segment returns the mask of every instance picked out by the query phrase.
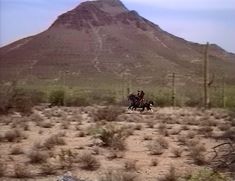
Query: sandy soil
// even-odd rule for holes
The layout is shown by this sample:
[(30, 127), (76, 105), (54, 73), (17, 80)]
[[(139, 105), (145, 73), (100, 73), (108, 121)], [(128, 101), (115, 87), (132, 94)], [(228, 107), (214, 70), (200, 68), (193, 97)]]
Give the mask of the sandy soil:
[[(151, 112), (145, 112), (143, 113), (126, 111), (118, 116), (115, 121), (109, 122), (105, 120), (94, 121), (95, 114), (100, 107), (92, 106), (94, 107), (71, 108), (61, 107), (47, 108), (43, 106), (35, 107), (32, 115), (28, 116), (22, 116), (17, 113), (0, 117), (0, 163), (5, 165), (4, 173), (0, 180), (4, 181), (13, 180), (26, 180), (51, 181), (69, 171), (73, 175), (83, 179), (95, 181), (108, 170), (122, 170), (126, 172), (133, 172), (140, 181), (155, 181), (163, 177), (167, 174), (171, 166), (175, 167), (177, 175), (183, 175), (202, 168), (206, 163), (197, 164), (197, 158), (192, 157), (192, 150), (196, 147), (201, 147), (198, 154), (204, 155), (202, 160), (206, 162), (210, 161), (212, 148), (217, 145), (226, 141), (220, 138), (226, 131), (235, 129), (235, 120), (228, 115), (228, 112), (218, 109), (214, 109), (205, 111), (194, 108), (156, 108)], [(125, 141), (126, 149), (118, 151), (111, 148), (102, 146), (101, 141), (94, 137), (98, 129), (110, 124), (118, 127), (122, 126), (130, 132)], [(89, 153), (99, 161), (100, 166), (97, 170), (89, 171), (82, 169), (81, 164), (76, 158), (85, 153)], [(55, 134), (65, 141), (65, 145), (56, 145), (52, 148), (47, 149), (43, 146), (47, 139)], [(49, 155), (44, 161), (36, 163), (31, 163), (29, 156), (33, 150), (37, 150), (41, 153), (45, 153)], [(164, 142), (165, 148), (163, 148), (161, 154), (151, 154), (151, 146), (156, 140)], [(67, 150), (65, 158), (69, 157), (68, 151), (72, 152), (72, 160), (69, 166), (63, 163), (60, 156), (62, 152), (61, 150)], [(29, 174), (31, 178), (16, 178), (15, 170), (20, 168), (27, 171), (26, 176)], [(6, 136), (10, 131), (17, 132), (19, 136), (12, 140)], [(43, 165), (48, 170), (53, 170), (52, 176), (42, 170)], [(14, 149), (21, 153), (14, 153)]]

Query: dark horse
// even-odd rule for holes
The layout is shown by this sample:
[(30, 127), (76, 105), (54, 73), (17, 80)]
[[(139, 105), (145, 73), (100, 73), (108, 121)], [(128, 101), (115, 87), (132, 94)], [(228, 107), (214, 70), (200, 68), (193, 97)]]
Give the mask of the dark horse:
[(132, 110), (136, 110), (138, 108), (142, 108), (141, 112), (142, 111), (144, 111), (146, 107), (147, 110), (152, 110), (151, 107), (152, 106), (154, 105), (153, 101), (146, 101), (141, 104), (138, 97), (136, 95), (132, 94), (131, 93), (128, 97), (129, 102), (130, 100), (130, 104), (128, 108), (128, 109)]

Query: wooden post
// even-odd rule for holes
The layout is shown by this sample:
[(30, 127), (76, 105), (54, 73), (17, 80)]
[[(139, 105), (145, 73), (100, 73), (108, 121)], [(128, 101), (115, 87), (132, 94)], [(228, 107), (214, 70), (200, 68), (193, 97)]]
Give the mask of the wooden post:
[(210, 100), (209, 101), (208, 87), (209, 89), (208, 84), (208, 55), (209, 43), (207, 43), (205, 47), (204, 60), (204, 108), (208, 108)]
[(173, 73), (172, 76), (172, 106), (175, 107), (176, 106), (175, 95), (176, 95), (175, 88), (175, 73)]

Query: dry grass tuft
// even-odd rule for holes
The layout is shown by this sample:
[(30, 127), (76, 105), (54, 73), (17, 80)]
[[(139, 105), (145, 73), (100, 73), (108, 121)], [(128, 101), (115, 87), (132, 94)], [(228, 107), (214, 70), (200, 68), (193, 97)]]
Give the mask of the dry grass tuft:
[(55, 164), (54, 166), (52, 163), (48, 162), (44, 163), (43, 163), (40, 169), (41, 169), (42, 174), (47, 176), (48, 175), (54, 175), (56, 172)]
[(126, 146), (125, 139), (130, 135), (126, 128), (113, 125), (108, 125), (103, 128), (99, 129), (98, 130), (98, 134), (95, 136), (98, 138), (102, 141), (103, 145), (103, 146), (107, 147), (111, 147), (112, 149), (119, 150), (125, 150)]
[(207, 163), (205, 156), (205, 152), (206, 150), (205, 146), (199, 143), (195, 144), (196, 143), (189, 145), (190, 156), (191, 156), (195, 164), (199, 165), (203, 165)]
[(6, 169), (7, 168), (5, 163), (1, 160), (0, 161), (0, 177), (3, 177), (5, 175)]
[(72, 167), (74, 162), (76, 162), (77, 156), (77, 154), (73, 152), (69, 149), (61, 149), (60, 153), (58, 154), (61, 168), (64, 169), (66, 168), (67, 169)]
[(46, 152), (41, 151), (37, 150), (31, 150), (29, 154), (28, 155), (29, 160), (30, 158), (30, 163), (35, 164), (46, 162), (46, 161), (49, 157), (49, 154)]
[(21, 164), (16, 164), (14, 167), (14, 177), (17, 178), (28, 178), (32, 177), (32, 175), (28, 168)]
[(155, 140), (156, 141), (152, 141), (149, 145), (148, 143), (147, 147), (151, 155), (160, 155), (164, 152), (164, 148), (161, 146), (161, 144)]
[(169, 145), (167, 141), (164, 137), (160, 136), (161, 137), (158, 137), (155, 141), (159, 143), (164, 149), (167, 149)]
[(131, 172), (126, 172), (122, 170), (110, 170), (108, 171), (102, 176), (97, 180), (100, 181), (137, 181), (138, 179), (137, 175), (135, 173)]
[(43, 128), (52, 128), (54, 125), (49, 121), (42, 121), (44, 122), (39, 122), (38, 125), (39, 126)]
[(16, 146), (12, 148), (10, 152), (11, 155), (19, 155), (24, 153), (21, 147), (17, 146)]
[(181, 157), (181, 156), (183, 152), (183, 150), (182, 149), (178, 147), (174, 147), (173, 149), (172, 147), (172, 152), (175, 157)]
[(175, 167), (171, 166), (167, 174), (164, 176), (160, 178), (159, 177), (159, 181), (177, 181), (178, 180), (178, 176), (176, 174)]
[(81, 155), (78, 160), (79, 164), (81, 169), (92, 171), (96, 170), (100, 167), (100, 163), (95, 157), (88, 153)]
[(125, 161), (124, 166), (125, 171), (137, 171), (138, 170), (137, 167), (136, 162), (138, 161), (132, 160), (127, 160), (129, 161)]
[(63, 138), (58, 135), (53, 135), (47, 139), (46, 140), (44, 143), (44, 146), (48, 149), (52, 149), (54, 146), (59, 145), (65, 145), (66, 144)]
[(213, 132), (213, 128), (212, 128), (209, 126), (202, 126), (198, 129), (198, 133), (204, 135), (206, 137), (211, 137)]
[(23, 136), (20, 130), (16, 129), (14, 130), (10, 130), (6, 132), (4, 137), (7, 141), (12, 142), (17, 142), (21, 140), (22, 138), (23, 140)]
[(159, 161), (158, 160), (154, 158), (154, 159), (151, 160), (150, 166), (153, 166), (154, 167), (158, 165), (159, 163)]

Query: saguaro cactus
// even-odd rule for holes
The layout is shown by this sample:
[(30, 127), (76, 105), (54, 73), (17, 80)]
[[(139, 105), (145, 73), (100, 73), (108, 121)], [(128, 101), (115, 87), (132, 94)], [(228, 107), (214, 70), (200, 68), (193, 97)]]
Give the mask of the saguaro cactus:
[(209, 104), (209, 100), (208, 89), (208, 54), (209, 44), (208, 41), (205, 47), (204, 60), (204, 107), (207, 108)]

